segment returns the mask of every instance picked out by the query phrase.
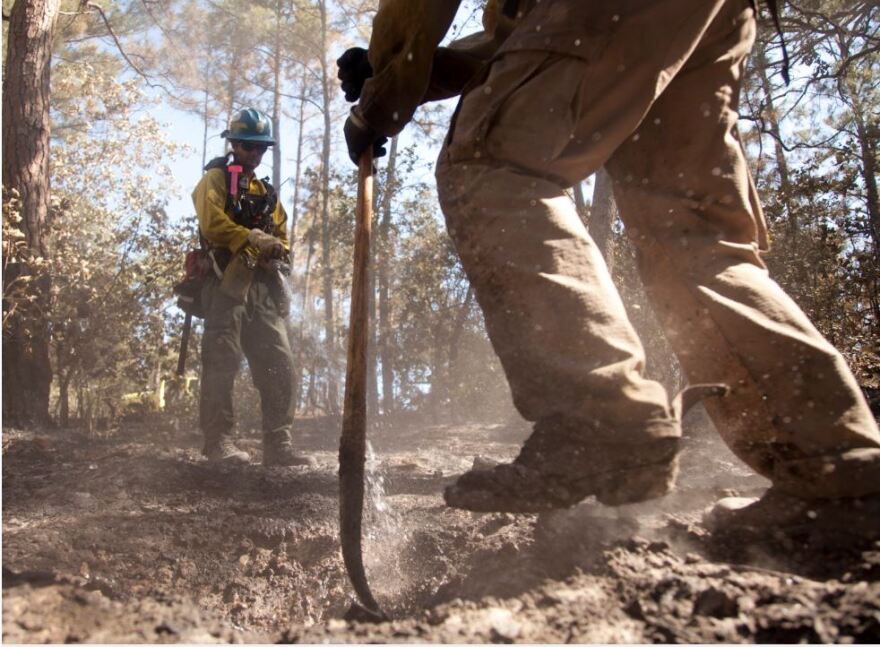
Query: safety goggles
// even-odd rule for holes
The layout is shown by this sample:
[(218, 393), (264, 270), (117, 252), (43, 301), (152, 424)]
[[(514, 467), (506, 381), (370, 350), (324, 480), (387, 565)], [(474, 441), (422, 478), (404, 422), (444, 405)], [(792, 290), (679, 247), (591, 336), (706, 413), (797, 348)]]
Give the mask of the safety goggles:
[(268, 144), (259, 142), (253, 142), (241, 141), (240, 145), (243, 150), (250, 152), (254, 151), (258, 151), (262, 153), (265, 153), (269, 146)]

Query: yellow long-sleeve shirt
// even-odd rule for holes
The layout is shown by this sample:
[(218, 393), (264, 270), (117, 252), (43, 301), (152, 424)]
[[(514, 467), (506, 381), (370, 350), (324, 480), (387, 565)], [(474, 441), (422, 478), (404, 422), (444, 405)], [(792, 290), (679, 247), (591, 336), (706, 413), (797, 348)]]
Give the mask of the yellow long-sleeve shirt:
[[(192, 193), (192, 199), (198, 217), (201, 234), (211, 246), (228, 249), (232, 253), (238, 252), (247, 242), (249, 229), (234, 222), (231, 215), (225, 208), (228, 191), (224, 170), (220, 168), (213, 168), (204, 174)], [(276, 228), (275, 235), (289, 252), (289, 242), (287, 234), (287, 215), (279, 200), (272, 215)], [(255, 177), (251, 177), (248, 192), (257, 195), (266, 195), (266, 189), (263, 183)]]

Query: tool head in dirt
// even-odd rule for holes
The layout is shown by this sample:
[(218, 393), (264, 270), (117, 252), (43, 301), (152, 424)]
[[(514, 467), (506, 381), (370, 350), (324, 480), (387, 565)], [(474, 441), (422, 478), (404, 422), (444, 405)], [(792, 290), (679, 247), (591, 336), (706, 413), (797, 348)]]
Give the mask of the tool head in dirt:
[(345, 621), (378, 623), (390, 621), (390, 618), (380, 609), (371, 610), (357, 602), (353, 601), (344, 616)]

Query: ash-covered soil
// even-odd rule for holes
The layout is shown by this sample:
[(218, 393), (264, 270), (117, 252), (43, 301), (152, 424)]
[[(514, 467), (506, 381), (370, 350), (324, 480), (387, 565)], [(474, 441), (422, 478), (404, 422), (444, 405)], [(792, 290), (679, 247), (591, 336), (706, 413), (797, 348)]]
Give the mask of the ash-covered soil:
[[(690, 418), (678, 491), (657, 502), (611, 509), (588, 501), (570, 510), (541, 515), (476, 514), (445, 508), (441, 489), (470, 465), (474, 455), (511, 458), (529, 430), (523, 423), (435, 425), (414, 418), (373, 429), (364, 557), (373, 591), (393, 620), (380, 625), (344, 620), (353, 597), (342, 564), (337, 536), (336, 461), (339, 420), (300, 420), (296, 435), (298, 447), (318, 458), (315, 468), (218, 467), (201, 459), (199, 435), (160, 417), (128, 425), (106, 437), (86, 437), (75, 430), (3, 431), (3, 641), (8, 642), (699, 642), (874, 642), (880, 640), (880, 506), (871, 501), (808, 506), (799, 517), (757, 527), (731, 521), (711, 523), (702, 513), (721, 496), (759, 496), (769, 484), (736, 461), (696, 411)], [(239, 444), (260, 459), (259, 436), (250, 434)]]

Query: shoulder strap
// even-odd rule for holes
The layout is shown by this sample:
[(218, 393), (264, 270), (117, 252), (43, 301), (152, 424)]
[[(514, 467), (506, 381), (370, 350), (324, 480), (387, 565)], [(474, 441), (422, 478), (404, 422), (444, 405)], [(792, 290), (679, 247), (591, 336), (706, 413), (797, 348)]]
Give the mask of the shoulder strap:
[(230, 154), (216, 157), (211, 160), (204, 166), (203, 170), (207, 172), (214, 169), (221, 169), (224, 174), (224, 187), (226, 191), (226, 198), (224, 208), (228, 212), (232, 206), (232, 198), (229, 189), (231, 179), (231, 175), (228, 169), (228, 165), (230, 161)]
[(266, 200), (267, 202), (266, 213), (270, 215), (274, 213), (278, 201), (277, 194), (273, 185), (270, 183), (268, 175), (260, 180), (266, 191)]
[(229, 155), (219, 156), (212, 159), (202, 168), (206, 172), (212, 169), (217, 168), (221, 168), (225, 169), (229, 161)]

